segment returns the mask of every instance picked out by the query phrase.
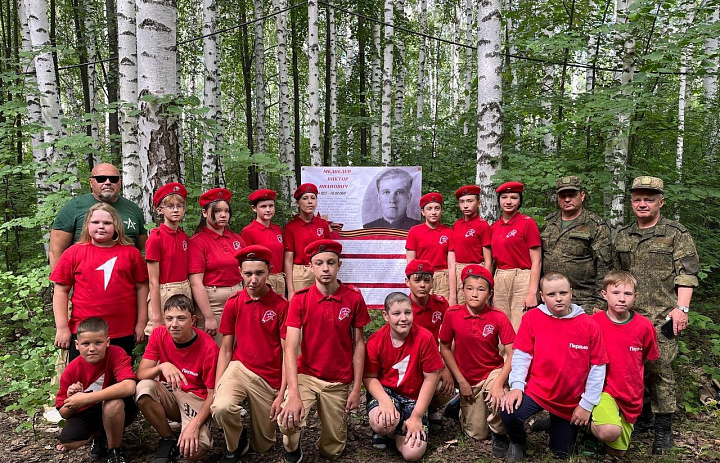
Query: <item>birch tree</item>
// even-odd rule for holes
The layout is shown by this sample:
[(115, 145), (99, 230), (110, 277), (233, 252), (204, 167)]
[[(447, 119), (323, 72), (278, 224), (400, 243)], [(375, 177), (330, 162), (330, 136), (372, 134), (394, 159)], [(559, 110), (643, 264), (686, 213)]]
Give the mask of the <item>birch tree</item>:
[(135, 204), (142, 204), (142, 177), (139, 153), (138, 130), (138, 118), (136, 114), (138, 107), (137, 95), (138, 89), (137, 46), (135, 0), (117, 0), (119, 81), (119, 108), (121, 137), (123, 188), (123, 196)]
[[(405, 41), (401, 35), (394, 35), (394, 42), (397, 52), (397, 68), (395, 80), (394, 118), (394, 125), (399, 128), (402, 127), (403, 120), (405, 93), (405, 82), (407, 70)], [(406, 24), (405, 17), (405, 0), (397, 0), (397, 7), (396, 9), (399, 22), (401, 26)]]
[[(705, 41), (705, 53), (710, 57), (709, 60), (712, 66), (707, 70), (707, 74), (703, 80), (703, 84), (706, 100), (710, 102), (715, 100), (717, 94), (718, 80), (718, 38), (715, 36), (710, 36)], [(718, 24), (720, 21), (720, 6), (716, 6), (711, 12), (710, 24)]]
[(203, 36), (204, 87), (203, 98), (203, 106), (208, 110), (205, 116), (207, 130), (205, 132), (203, 140), (203, 154), (201, 171), (202, 185), (203, 189), (209, 189), (219, 184), (220, 159), (217, 149), (220, 142), (220, 135), (222, 128), (221, 97), (220, 66), (217, 26), (217, 12), (218, 6), (216, 0), (203, 0), (202, 10), (203, 14), (203, 24), (202, 28)]
[(177, 119), (166, 112), (176, 94), (176, 46), (177, 8), (174, 0), (137, 0), (137, 35), (139, 114), (138, 130), (139, 135), (141, 175), (144, 195), (141, 204), (147, 219), (151, 219), (151, 200), (153, 192), (162, 185), (180, 178), (178, 156)]
[[(264, 5), (263, 0), (253, 0), (255, 24), (254, 22), (254, 46), (253, 50), (254, 58), (254, 70), (255, 108), (256, 112), (255, 123), (255, 134), (256, 152), (265, 154), (266, 150), (266, 122), (264, 62), (264, 22), (258, 19), (263, 16)], [(258, 188), (262, 189), (267, 187), (267, 173), (261, 169), (258, 172)]]
[(371, 126), (371, 147), (370, 152), (373, 159), (381, 159), (380, 150), (380, 129), (375, 116), (377, 112), (378, 98), (381, 92), (382, 76), (382, 72), (380, 63), (381, 49), (381, 30), (379, 24), (373, 23), (372, 28), (373, 50), (373, 56), (371, 62), (371, 76), (372, 108), (371, 112), (373, 116), (373, 120)]
[[(415, 138), (416, 150), (421, 152), (423, 142), (422, 133), (424, 113), (424, 98), (425, 76), (426, 54), (426, 40), (424, 36), (420, 36), (419, 40), (418, 59), (416, 107), (416, 118), (418, 130)], [(424, 34), (427, 33), (428, 20), (427, 9), (427, 0), (420, 0), (420, 15), (419, 32)]]
[(392, 85), (393, 73), (393, 59), (394, 49), (393, 45), (394, 27), (394, 0), (385, 0), (384, 5), (385, 39), (385, 44), (383, 56), (384, 65), (383, 66), (382, 93), (381, 106), (382, 110), (381, 117), (381, 138), (382, 156), (381, 161), (383, 165), (389, 165), (391, 161), (391, 153), (392, 149), (391, 138)]
[(309, 126), (310, 158), (312, 166), (318, 166), (322, 165), (320, 149), (319, 92), (319, 68), (318, 64), (319, 54), (318, 19), (318, 7), (317, 0), (308, 0), (308, 95), (309, 117)]
[[(552, 104), (551, 99), (554, 93), (555, 69), (554, 65), (545, 63), (542, 67), (543, 76), (541, 82), (542, 82), (541, 93), (543, 97), (540, 103), (541, 111), (541, 125), (544, 130), (543, 141), (542, 146), (544, 154), (549, 155), (553, 153), (555, 149), (555, 139), (552, 126)], [(552, 39), (553, 35), (552, 29), (546, 28), (543, 33), (548, 39)], [(552, 18), (545, 18), (550, 22)]]
[(465, 0), (463, 12), (463, 19), (465, 35), (465, 44), (469, 46), (464, 47), (465, 64), (464, 69), (464, 98), (463, 111), (464, 115), (463, 134), (468, 136), (469, 130), (470, 113), (472, 94), (472, 78), (474, 65), (473, 60), (473, 50), (469, 45), (473, 43), (473, 27), (474, 15), (473, 0)]
[(328, 8), (328, 54), (329, 82), (328, 86), (329, 90), (327, 97), (329, 101), (328, 105), (330, 116), (329, 127), (325, 127), (330, 134), (330, 165), (337, 165), (338, 159), (337, 159), (339, 139), (337, 131), (338, 108), (337, 93), (337, 38), (335, 12), (333, 8)]
[[(287, 12), (279, 12), (287, 7), (287, 0), (273, 0), (273, 7), (277, 44), (278, 101), (279, 107), (279, 130), (278, 139), (279, 157), (281, 161), (286, 164), (291, 171), (295, 170), (294, 150), (291, 129), (291, 116), (287, 44)], [(291, 195), (297, 187), (294, 176), (283, 177), (281, 179), (281, 189), (286, 200), (291, 203)]]
[(492, 177), (500, 168), (500, 161), (502, 153), (502, 124), (503, 120), (502, 101), (502, 64), (501, 43), (502, 17), (500, 0), (479, 0), (478, 6), (477, 27), (478, 42), (477, 49), (478, 80), (477, 131), (477, 155), (476, 184), (481, 188), (482, 194), (481, 216), (488, 219), (498, 218), (498, 210), (492, 187)]

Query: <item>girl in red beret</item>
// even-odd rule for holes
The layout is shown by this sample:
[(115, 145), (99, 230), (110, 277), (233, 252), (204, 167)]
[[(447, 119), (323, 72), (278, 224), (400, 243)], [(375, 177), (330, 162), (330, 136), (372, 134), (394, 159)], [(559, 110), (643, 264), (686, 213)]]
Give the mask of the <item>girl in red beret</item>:
[(491, 226), (492, 234), (491, 249), (496, 268), (495, 279), (494, 306), (504, 311), (510, 319), (514, 329), (518, 330), (524, 310), (537, 306), (537, 296), (541, 267), (541, 239), (536, 222), (529, 216), (519, 213), (519, 209), (522, 204), (524, 185), (519, 182), (507, 182), (497, 187), (498, 203), (502, 212), (502, 217)]
[(217, 331), (226, 300), (241, 288), (241, 277), (238, 263), (234, 256), (245, 245), (240, 235), (227, 228), (231, 215), (230, 201), (233, 193), (223, 188), (214, 188), (202, 194), (199, 200), (202, 210), (202, 217), (194, 235), (190, 238), (189, 255), (189, 277), (193, 298), (203, 317), (198, 316), (198, 327), (203, 328), (220, 344), (223, 336)]

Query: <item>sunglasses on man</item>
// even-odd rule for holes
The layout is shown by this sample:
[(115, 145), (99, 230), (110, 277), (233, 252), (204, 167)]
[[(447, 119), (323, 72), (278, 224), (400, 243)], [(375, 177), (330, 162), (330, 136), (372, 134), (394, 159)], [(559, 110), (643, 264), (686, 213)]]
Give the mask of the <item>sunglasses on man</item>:
[(106, 175), (97, 175), (90, 178), (92, 178), (97, 182), (101, 184), (106, 182), (109, 179), (110, 183), (115, 184), (119, 182), (120, 178), (120, 176)]

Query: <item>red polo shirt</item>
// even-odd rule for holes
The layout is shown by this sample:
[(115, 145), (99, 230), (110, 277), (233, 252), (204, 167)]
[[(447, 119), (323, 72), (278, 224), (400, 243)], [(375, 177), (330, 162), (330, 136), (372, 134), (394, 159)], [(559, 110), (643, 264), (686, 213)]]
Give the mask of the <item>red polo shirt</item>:
[(235, 347), (232, 359), (242, 362), (244, 366), (265, 380), (272, 387), (278, 390), (281, 384), (282, 362), (281, 330), (286, 321), (288, 309), (288, 301), (271, 289), (264, 295), (258, 299), (252, 299), (245, 288), (229, 298), (225, 305), (219, 331), (224, 335), (233, 335), (235, 339)]
[(191, 237), (189, 248), (189, 273), (203, 273), (203, 285), (210, 286), (230, 287), (242, 281), (238, 262), (235, 258), (235, 253), (245, 245), (240, 236), (226, 228), (221, 235), (206, 227)]
[(364, 300), (360, 292), (341, 283), (336, 292), (329, 296), (324, 296), (315, 285), (296, 291), (290, 303), (286, 326), (302, 329), (301, 353), (298, 359), (298, 372), (331, 382), (350, 383), (353, 379), (353, 341), (352, 336), (353, 328), (361, 328), (370, 322), (369, 314)]
[(530, 217), (517, 212), (506, 224), (502, 218), (491, 226), (492, 235), (491, 244), (493, 257), (497, 264), (497, 269), (531, 269), (531, 264), (529, 248), (538, 247), (542, 245), (540, 234), (536, 222)]
[(440, 270), (444, 270), (448, 268), (447, 257), (449, 251), (454, 251), (452, 236), (452, 229), (442, 224), (433, 229), (424, 223), (411, 227), (408, 233), (406, 243), (406, 250), (411, 250), (416, 252), (416, 259), (426, 260), (432, 263), (436, 271)]
[[(165, 326), (153, 330), (142, 358), (162, 363), (170, 362), (185, 375), (187, 382), (180, 385), (183, 392), (191, 393), (203, 399), (207, 398), (209, 389), (215, 389), (216, 366), (219, 352), (219, 348), (212, 337), (205, 332), (193, 327), (197, 337), (193, 343), (186, 347), (178, 348)], [(161, 380), (165, 380), (161, 374)]]
[(173, 230), (168, 227), (163, 223), (158, 227), (150, 231), (145, 247), (146, 253), (145, 257), (146, 261), (154, 262), (158, 262), (160, 271), (159, 278), (160, 284), (186, 281), (188, 278), (188, 245), (189, 239), (186, 233), (180, 228)]
[(131, 245), (116, 244), (110, 247), (102, 247), (87, 243), (75, 243), (61, 255), (56, 267), (50, 276), (50, 280), (60, 284), (73, 286), (71, 299), (73, 307), (68, 326), (72, 333), (76, 333), (78, 324), (87, 317), (101, 317), (109, 324), (109, 337), (114, 338), (134, 335), (137, 318), (137, 301), (136, 284), (148, 281), (147, 266), (137, 248)]
[(429, 295), (427, 304), (423, 307), (416, 303), (411, 296), (411, 303), (413, 311), (413, 324), (424, 328), (431, 332), (435, 340), (436, 348), (439, 344), (438, 339), (441, 325), (442, 325), (444, 316), (449, 305), (446, 299), (440, 295)]
[(290, 252), (294, 252), (293, 263), (299, 265), (309, 265), (309, 260), (305, 254), (305, 248), (312, 242), (322, 239), (331, 239), (331, 233), (329, 225), (327, 221), (315, 215), (310, 222), (305, 222), (298, 214), (293, 219), (286, 224), (284, 231), (284, 250)]
[(490, 226), (486, 221), (477, 215), (469, 220), (462, 218), (456, 221), (453, 227), (453, 240), (456, 262), (466, 264), (471, 263), (480, 264), (484, 263), (483, 248), (491, 246), (491, 234)]
[(506, 314), (499, 310), (486, 305), (477, 315), (472, 314), (465, 304), (453, 306), (447, 310), (440, 334), (440, 339), (443, 343), (450, 344), (455, 343), (454, 358), (463, 376), (473, 386), (486, 379), (493, 370), (500, 368), (504, 365), (504, 361), (499, 352), (498, 344), (506, 345), (511, 344), (515, 341), (515, 332)]
[(648, 319), (635, 312), (630, 320), (624, 323), (618, 324), (608, 318), (606, 312), (593, 314), (592, 319), (599, 325), (606, 348), (609, 361), (607, 367), (604, 391), (613, 397), (628, 423), (634, 424), (641, 412), (642, 408), (644, 388), (644, 362), (657, 360), (659, 356), (657, 341), (657, 335), (653, 325)]
[(272, 268), (271, 273), (276, 274), (283, 272), (283, 259), (284, 255), (283, 234), (281, 227), (272, 223), (267, 227), (257, 220), (254, 220), (241, 231), (241, 236), (247, 246), (254, 245), (261, 245), (267, 247), (272, 252), (272, 259), (271, 264)]
[(528, 353), (533, 357), (528, 374), (525, 392), (542, 407), (550, 412), (567, 420), (571, 419), (573, 411), (579, 404), (591, 366), (607, 364), (608, 358), (599, 326), (585, 313), (572, 318), (557, 318), (546, 314), (538, 308), (533, 308), (524, 315), (514, 345), (515, 349)]
[(444, 364), (437, 348), (435, 339), (431, 333), (413, 323), (410, 332), (400, 347), (393, 346), (390, 326), (386, 324), (371, 336), (367, 341), (364, 373), (376, 376), (382, 385), (407, 398), (417, 401), (424, 378), (424, 373), (431, 373), (443, 369)]

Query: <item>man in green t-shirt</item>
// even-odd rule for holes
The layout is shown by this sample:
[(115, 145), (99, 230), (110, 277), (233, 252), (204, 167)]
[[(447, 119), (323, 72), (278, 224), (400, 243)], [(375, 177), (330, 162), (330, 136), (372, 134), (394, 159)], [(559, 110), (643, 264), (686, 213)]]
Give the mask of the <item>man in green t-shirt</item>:
[(70, 200), (59, 212), (52, 226), (50, 237), (49, 251), (50, 269), (52, 271), (65, 250), (78, 240), (80, 235), (87, 210), (96, 203), (103, 202), (110, 204), (117, 210), (124, 225), (125, 235), (134, 242), (137, 248), (143, 253), (147, 235), (142, 210), (134, 203), (119, 196), (121, 188), (121, 178), (118, 169), (110, 163), (99, 164), (92, 170), (90, 180), (91, 193), (81, 195)]

